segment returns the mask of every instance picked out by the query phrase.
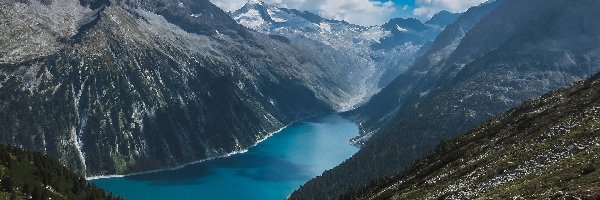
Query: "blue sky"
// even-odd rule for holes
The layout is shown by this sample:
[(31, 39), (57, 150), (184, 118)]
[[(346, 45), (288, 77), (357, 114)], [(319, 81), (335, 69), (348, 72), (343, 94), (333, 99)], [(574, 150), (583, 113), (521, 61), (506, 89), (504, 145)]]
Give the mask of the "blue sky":
[[(436, 13), (442, 10), (447, 10), (453, 12), (463, 12), (473, 6), (480, 4), (487, 0), (262, 0), (266, 3), (278, 6), (313, 12), (327, 18), (342, 20), (361, 25), (380, 25), (388, 21), (393, 18), (401, 17), (405, 18), (410, 17), (419, 19), (423, 21), (428, 19)], [(243, 6), (249, 0), (210, 0), (217, 5), (227, 11), (233, 11)]]
[[(416, 5), (415, 0), (392, 0), (391, 2), (395, 3), (394, 4), (394, 6), (397, 10), (397, 14), (393, 17), (401, 17), (405, 18), (410, 17), (414, 18), (416, 17), (412, 12), (416, 7)], [(387, 2), (384, 0), (377, 0), (380, 2)]]

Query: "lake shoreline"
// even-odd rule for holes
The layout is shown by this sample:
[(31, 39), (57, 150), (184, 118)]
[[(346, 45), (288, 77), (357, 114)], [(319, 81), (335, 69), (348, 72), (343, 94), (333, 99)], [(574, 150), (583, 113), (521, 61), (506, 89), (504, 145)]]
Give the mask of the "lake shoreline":
[(247, 199), (274, 200), (283, 199), (311, 179), (342, 163), (360, 150), (347, 141), (358, 134), (358, 125), (351, 120), (335, 113), (330, 113), (302, 119), (269, 134), (266, 131), (259, 141), (251, 147), (218, 157), (189, 163), (172, 168), (178, 170), (156, 170), (143, 172), (136, 176), (126, 177), (122, 176), (98, 177), (90, 182), (117, 195), (133, 200), (160, 199), (171, 199), (194, 200), (200, 197), (204, 199)]
[[(278, 133), (279, 133), (288, 127), (300, 121), (300, 120), (294, 122), (289, 125), (284, 126), (276, 131), (272, 132), (268, 134), (263, 138), (257, 141), (252, 145), (248, 147), (243, 150), (231, 152), (223, 155), (217, 156), (196, 161), (185, 163), (174, 167), (145, 171), (132, 173), (121, 175), (105, 175), (85, 177), (87, 181), (102, 179), (117, 178), (121, 178), (139, 175), (142, 175), (167, 171), (172, 171), (181, 169), (191, 165), (198, 164), (203, 162), (210, 161), (215, 159), (224, 158), (239, 154), (248, 152), (252, 148), (265, 141), (273, 136)], [(305, 118), (308, 119), (310, 118)]]

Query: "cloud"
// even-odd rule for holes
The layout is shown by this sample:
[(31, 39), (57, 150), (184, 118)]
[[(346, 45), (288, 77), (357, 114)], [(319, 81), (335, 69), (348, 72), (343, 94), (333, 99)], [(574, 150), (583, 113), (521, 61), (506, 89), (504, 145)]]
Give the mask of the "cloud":
[(417, 7), (413, 10), (413, 14), (418, 17), (425, 20), (430, 18), (438, 12), (442, 10), (445, 10), (453, 12), (464, 12), (469, 8), (473, 6), (480, 4), (488, 0), (416, 0)]
[[(391, 0), (382, 2), (381, 1), (361, 0), (264, 0), (265, 3), (281, 7), (292, 8), (304, 11), (309, 11), (321, 15), (322, 17), (348, 21), (348, 22), (363, 25), (371, 25), (382, 24), (386, 22), (391, 18), (398, 15), (398, 10)], [(243, 6), (248, 0), (210, 0), (216, 5), (227, 11), (233, 11)]]

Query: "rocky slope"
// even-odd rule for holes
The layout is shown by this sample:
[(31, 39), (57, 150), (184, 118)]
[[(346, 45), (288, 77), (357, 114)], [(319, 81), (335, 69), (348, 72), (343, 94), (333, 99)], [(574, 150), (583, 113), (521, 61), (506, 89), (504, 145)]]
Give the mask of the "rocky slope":
[(71, 172), (59, 162), (37, 152), (27, 151), (11, 146), (0, 145), (0, 199), (5, 199), (18, 200), (22, 199), (45, 200), (51, 199), (60, 200), (90, 199), (99, 200), (117, 200), (122, 199), (96, 187), (93, 184), (87, 183), (85, 179), (78, 174)]
[(395, 176), (378, 181), (369, 187), (349, 193), (344, 199), (524, 199), (600, 199), (600, 121), (600, 74), (591, 79), (529, 101), (511, 110), (503, 115), (473, 129), (455, 139), (444, 142), (430, 155), (421, 159), (404, 172)]
[(0, 66), (0, 143), (17, 145), (52, 155), (74, 170), (86, 176), (129, 173), (168, 167), (243, 150), (282, 127), (298, 119), (340, 109), (346, 104), (344, 100), (356, 95), (354, 82), (347, 78), (347, 66), (325, 54), (317, 53), (283, 39), (255, 33), (238, 24), (224, 12), (206, 0), (150, 0), (146, 1), (124, 0), (36, 0), (16, 1), (10, 0), (0, 2)]
[[(485, 4), (471, 8), (467, 11), (454, 23), (448, 26), (436, 39), (429, 50), (415, 61), (412, 67), (402, 74), (391, 84), (378, 94), (372, 98), (370, 102), (350, 112), (350, 113), (362, 126), (363, 131), (360, 137), (357, 138), (353, 141), (361, 145), (385, 125), (389, 123), (404, 106), (410, 97), (408, 94), (417, 87), (432, 87), (427, 83), (436, 81), (442, 74), (441, 69), (436, 69), (436, 65), (444, 65), (446, 60), (453, 53), (467, 33), (494, 9), (502, 1), (496, 1), (491, 3)], [(427, 89), (421, 91), (417, 91), (419, 96), (428, 94)]]
[(361, 83), (360, 91), (362, 95), (355, 98), (355, 102), (360, 102), (369, 98), (405, 70), (414, 59), (428, 48), (430, 43), (445, 26), (443, 23), (450, 23), (454, 20), (452, 16), (442, 15), (437, 16), (436, 21), (444, 21), (438, 24), (426, 25), (415, 19), (394, 19), (382, 26), (365, 27), (342, 21), (326, 19), (312, 13), (293, 9), (280, 8), (266, 4), (260, 1), (249, 1), (245, 6), (231, 14), (236, 21), (249, 28), (267, 34), (284, 36), (294, 41), (301, 41), (305, 43), (311, 40), (313, 44), (306, 45), (321, 53), (322, 44), (333, 48), (332, 54), (341, 54), (345, 59), (352, 60), (354, 64), (351, 68), (353, 79)]
[[(346, 162), (308, 183), (293, 195), (292, 199), (310, 199), (316, 196), (333, 198), (349, 189), (363, 186), (372, 180), (398, 173), (422, 155), (432, 150), (441, 141), (465, 131), (529, 99), (587, 77), (600, 71), (600, 24), (595, 19), (600, 17), (595, 10), (600, 9), (600, 3), (591, 0), (575, 1), (547, 1), (535, 0), (529, 1), (506, 0), (494, 2), (497, 6), (487, 13), (468, 11), (455, 23), (447, 28), (448, 34), (464, 33), (464, 37), (444, 37), (444, 33), (437, 38), (430, 51), (416, 61), (409, 71), (399, 77), (366, 105), (353, 114), (366, 130), (364, 148)], [(479, 21), (469, 30), (450, 28), (454, 26), (461, 27), (467, 17), (475, 20), (479, 16), (483, 16)]]

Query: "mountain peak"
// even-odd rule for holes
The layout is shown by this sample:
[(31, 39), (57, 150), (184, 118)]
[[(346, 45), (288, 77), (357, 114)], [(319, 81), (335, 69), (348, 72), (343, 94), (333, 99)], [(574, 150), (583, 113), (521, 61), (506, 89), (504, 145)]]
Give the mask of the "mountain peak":
[(436, 14), (430, 19), (426, 22), (425, 23), (425, 24), (430, 25), (435, 25), (441, 27), (445, 27), (450, 24), (451, 24), (459, 18), (462, 14), (463, 13), (453, 13), (446, 10), (442, 10)]
[(246, 4), (241, 8), (231, 14), (232, 18), (241, 24), (249, 28), (254, 29), (258, 29), (263, 28), (269, 23), (273, 21), (269, 15), (268, 11), (271, 7), (262, 1), (258, 0), (248, 0)]
[(260, 0), (248, 0), (246, 4), (247, 5), (254, 5), (267, 6), (267, 4)]
[(392, 19), (387, 23), (382, 26), (387, 30), (390, 30), (399, 29), (399, 27), (406, 29), (418, 31), (418, 32), (423, 31), (428, 29), (422, 22), (414, 18), (396, 18)]
[(244, 6), (238, 10), (242, 10), (246, 12), (249, 10), (253, 9), (258, 10), (265, 10), (272, 6), (260, 0), (248, 0)]

